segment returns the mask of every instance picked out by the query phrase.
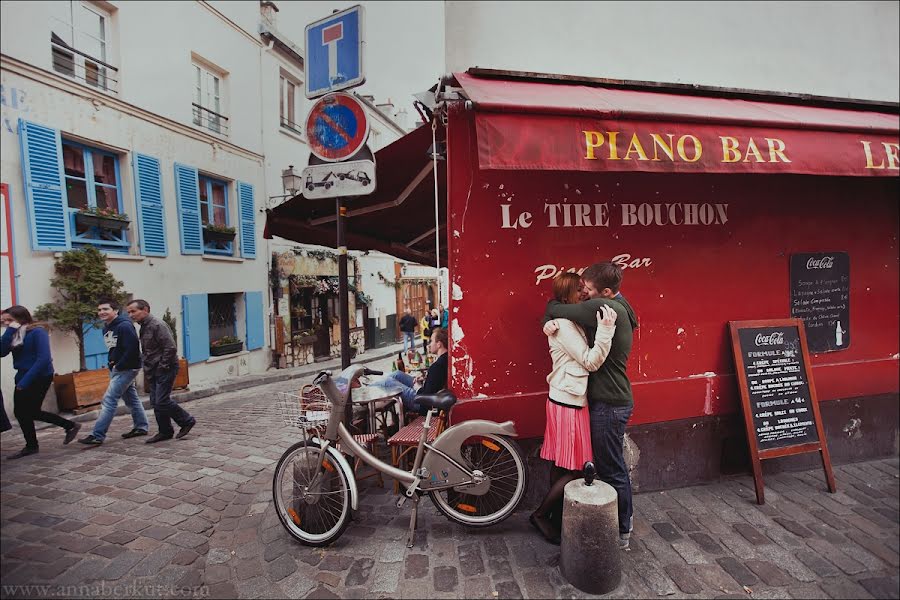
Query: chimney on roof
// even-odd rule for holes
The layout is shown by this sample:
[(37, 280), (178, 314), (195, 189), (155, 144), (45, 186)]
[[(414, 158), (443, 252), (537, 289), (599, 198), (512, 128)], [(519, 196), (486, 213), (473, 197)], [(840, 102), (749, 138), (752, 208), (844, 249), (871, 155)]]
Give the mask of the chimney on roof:
[(393, 115), (394, 105), (389, 97), (386, 103), (380, 103), (376, 105), (378, 109), (385, 113), (389, 115)]
[(273, 29), (276, 28), (276, 14), (280, 11), (272, 0), (260, 0), (260, 11), (263, 22)]
[(408, 129), (408, 113), (405, 108), (401, 107), (396, 113), (397, 114), (393, 115), (395, 120), (400, 127), (404, 129)]

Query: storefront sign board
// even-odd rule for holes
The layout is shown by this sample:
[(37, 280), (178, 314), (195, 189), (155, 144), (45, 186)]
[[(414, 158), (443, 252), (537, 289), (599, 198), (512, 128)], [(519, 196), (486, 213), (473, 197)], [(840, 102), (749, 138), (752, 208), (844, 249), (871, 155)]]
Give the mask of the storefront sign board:
[(730, 321), (733, 354), (752, 460), (757, 500), (759, 504), (764, 504), (764, 487), (760, 460), (811, 452), (820, 452), (829, 491), (833, 493), (836, 488), (811, 371), (806, 335), (802, 320), (794, 318), (750, 321)]
[(810, 352), (816, 353), (846, 350), (850, 345), (850, 279), (849, 275), (850, 263), (849, 254), (845, 252), (792, 253), (790, 265), (791, 297), (791, 316), (804, 320)]

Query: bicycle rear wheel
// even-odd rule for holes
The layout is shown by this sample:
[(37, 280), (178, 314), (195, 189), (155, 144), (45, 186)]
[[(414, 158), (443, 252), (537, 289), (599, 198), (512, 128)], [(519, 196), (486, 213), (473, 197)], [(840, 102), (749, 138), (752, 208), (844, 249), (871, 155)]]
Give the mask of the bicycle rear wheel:
[[(518, 445), (512, 439), (499, 435), (486, 434), (467, 438), (461, 446), (461, 455), (468, 469), (481, 471), (487, 479), (487, 491), (483, 489), (484, 483), (477, 486), (457, 486), (448, 490), (430, 492), (430, 496), (437, 509), (451, 520), (470, 527), (484, 527), (496, 524), (507, 518), (516, 508), (524, 495), (526, 484), (526, 474), (525, 463)], [(466, 492), (466, 488), (477, 489), (479, 493)]]
[[(306, 545), (315, 546), (328, 545), (339, 537), (349, 523), (351, 515), (351, 499), (349, 477), (340, 463), (327, 453), (319, 461), (320, 445), (313, 441), (304, 441), (294, 445), (283, 454), (276, 467), (273, 479), (273, 497), (277, 514), (283, 526), (294, 538)], [(319, 484), (311, 487), (315, 476), (321, 472)]]

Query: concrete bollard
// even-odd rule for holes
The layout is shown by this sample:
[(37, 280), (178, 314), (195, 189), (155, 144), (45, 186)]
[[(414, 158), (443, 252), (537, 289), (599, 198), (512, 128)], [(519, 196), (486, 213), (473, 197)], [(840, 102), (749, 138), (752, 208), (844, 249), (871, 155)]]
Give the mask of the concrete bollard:
[(560, 566), (562, 574), (572, 585), (585, 592), (593, 594), (605, 594), (617, 589), (621, 580), (621, 558), (618, 543), (619, 533), (616, 489), (598, 480), (587, 486), (584, 479), (576, 479), (566, 485), (564, 492), (564, 503), (562, 524)]

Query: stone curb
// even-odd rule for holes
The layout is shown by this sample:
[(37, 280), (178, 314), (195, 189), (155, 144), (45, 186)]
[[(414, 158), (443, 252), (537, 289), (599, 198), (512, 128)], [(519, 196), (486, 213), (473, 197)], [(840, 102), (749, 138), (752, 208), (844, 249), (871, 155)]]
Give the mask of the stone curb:
[[(340, 358), (289, 369), (278, 369), (273, 372), (237, 378), (206, 388), (176, 392), (171, 395), (179, 404), (224, 393), (285, 381), (307, 377), (325, 369), (340, 368)], [(357, 364), (367, 364), (381, 360), (402, 351), (402, 343), (370, 350), (360, 355), (360, 359)], [(99, 413), (98, 409), (79, 415), (60, 413), (63, 417), (76, 422), (95, 421)], [(144, 409), (152, 409), (150, 403), (149, 396), (139, 395)], [(131, 413), (125, 405), (118, 405), (115, 415), (117, 416)], [(50, 424), (36, 423), (36, 431), (56, 426)]]

